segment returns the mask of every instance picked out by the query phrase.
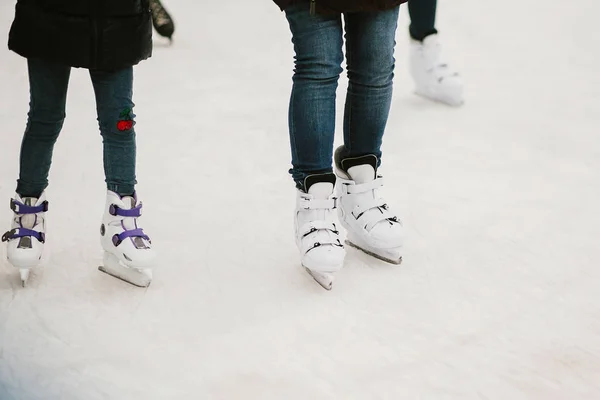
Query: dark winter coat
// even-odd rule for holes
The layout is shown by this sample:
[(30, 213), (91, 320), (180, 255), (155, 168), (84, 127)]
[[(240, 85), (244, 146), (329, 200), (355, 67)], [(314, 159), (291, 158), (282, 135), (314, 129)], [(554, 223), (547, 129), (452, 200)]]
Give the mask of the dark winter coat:
[(399, 5), (407, 1), (408, 0), (273, 0), (282, 10), (293, 4), (305, 3), (309, 9), (313, 10), (317, 13), (322, 14), (340, 13), (366, 11), (377, 11), (390, 9)]
[(152, 50), (152, 23), (148, 0), (17, 0), (15, 18), (10, 30), (8, 48), (27, 58), (38, 58), (70, 66), (109, 71), (132, 66), (151, 56)]

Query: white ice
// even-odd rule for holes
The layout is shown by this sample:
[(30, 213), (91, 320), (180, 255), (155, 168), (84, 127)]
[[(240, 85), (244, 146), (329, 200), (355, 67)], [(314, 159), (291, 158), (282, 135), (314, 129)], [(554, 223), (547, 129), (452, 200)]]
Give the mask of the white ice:
[[(459, 110), (414, 97), (407, 62), (407, 14), (404, 6), (398, 32), (397, 69), (393, 107), (383, 148), (387, 199), (402, 216), (410, 236), (402, 265), (392, 267), (349, 248), (345, 268), (337, 275), (333, 291), (325, 291), (301, 268), (292, 233), (293, 185), (287, 173), (290, 160), (287, 132), (287, 113), (293, 54), (286, 18), (271, 1), (217, 1), (165, 0), (178, 25), (172, 48), (158, 38), (152, 59), (136, 67), (135, 98), (139, 144), (138, 191), (145, 204), (145, 226), (163, 259), (147, 291), (100, 273), (99, 225), (104, 201), (102, 158), (91, 83), (85, 70), (73, 70), (65, 126), (56, 148), (50, 179), (47, 260), (22, 289), (17, 270), (0, 260), (0, 400), (270, 399), (295, 400), (445, 399), (544, 400), (596, 400), (600, 398), (600, 169), (600, 31), (597, 25), (600, 1), (510, 0), (498, 1), (440, 0), (438, 25), (448, 61), (465, 75), (467, 103)], [(15, 188), (20, 143), (28, 108), (26, 61), (4, 48), (0, 52), (0, 204), (0, 227), (9, 227), (9, 199)], [(0, 2), (0, 37), (6, 42), (15, 0)], [(340, 106), (345, 81), (340, 84)]]

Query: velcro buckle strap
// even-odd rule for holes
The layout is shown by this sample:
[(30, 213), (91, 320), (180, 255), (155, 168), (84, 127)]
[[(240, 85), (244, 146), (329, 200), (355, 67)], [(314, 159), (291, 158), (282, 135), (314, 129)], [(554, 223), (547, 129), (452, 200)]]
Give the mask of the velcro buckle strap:
[(45, 201), (38, 205), (32, 206), (26, 205), (14, 199), (10, 199), (10, 207), (12, 211), (16, 214), (20, 215), (35, 214), (48, 211), (48, 201)]
[[(334, 223), (329, 221), (313, 221), (303, 225), (300, 230), (300, 232), (304, 232), (302, 236), (302, 241), (301, 250), (303, 255), (317, 247), (324, 246), (336, 246), (343, 247), (343, 245), (339, 239), (339, 233)], [(315, 236), (308, 238), (312, 233)]]
[(150, 239), (143, 231), (143, 229), (139, 228), (138, 229), (128, 230), (125, 231), (119, 234), (115, 234), (112, 238), (113, 243), (116, 247), (120, 245), (122, 241), (128, 238), (137, 237), (139, 237), (148, 241), (150, 241)]
[(387, 221), (391, 223), (395, 222), (397, 223), (401, 223), (397, 216), (389, 210), (382, 208), (378, 208), (379, 213), (373, 212), (369, 213), (369, 217), (365, 228), (369, 231), (375, 227), (379, 222)]
[(110, 205), (109, 210), (110, 215), (114, 216), (127, 217), (140, 217), (142, 214), (142, 203), (140, 202), (137, 206), (131, 209), (125, 209), (121, 208), (116, 205), (112, 204)]
[(337, 206), (337, 198), (333, 197), (328, 199), (316, 199), (306, 198), (302, 197), (299, 204), (300, 208), (308, 210), (325, 209), (335, 209)]
[(338, 232), (334, 223), (329, 221), (319, 220), (315, 220), (317, 221), (312, 221), (303, 225), (299, 231), (303, 233), (303, 237), (320, 230), (327, 230), (336, 233)]
[(40, 243), (45, 243), (45, 233), (21, 227), (15, 228), (5, 233), (2, 237), (2, 242), (6, 242), (14, 239), (26, 237), (33, 237), (37, 239)]
[(356, 194), (368, 192), (382, 187), (384, 182), (382, 177), (378, 177), (378, 178), (371, 181), (363, 184), (345, 185), (347, 194)]
[(353, 216), (358, 219), (367, 211), (378, 208), (384, 210), (387, 206), (384, 199), (380, 198), (376, 199), (372, 199), (361, 204), (355, 206), (352, 212)]

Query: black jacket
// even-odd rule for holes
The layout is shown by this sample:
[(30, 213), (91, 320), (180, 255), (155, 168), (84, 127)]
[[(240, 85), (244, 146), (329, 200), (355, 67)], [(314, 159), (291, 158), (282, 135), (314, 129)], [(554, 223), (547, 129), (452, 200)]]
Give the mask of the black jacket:
[(148, 0), (17, 0), (15, 18), (10, 30), (8, 48), (27, 58), (38, 58), (70, 66), (109, 71), (132, 66), (152, 55), (152, 23)]
[(293, 4), (304, 3), (309, 7), (314, 7), (316, 13), (325, 14), (366, 11), (366, 12), (390, 9), (399, 5), (407, 1), (408, 0), (273, 0), (282, 10)]

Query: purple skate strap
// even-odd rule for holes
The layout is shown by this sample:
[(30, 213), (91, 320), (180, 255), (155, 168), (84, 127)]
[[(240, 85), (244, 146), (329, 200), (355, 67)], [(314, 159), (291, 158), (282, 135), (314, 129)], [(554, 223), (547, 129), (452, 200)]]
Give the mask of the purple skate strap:
[(2, 237), (2, 241), (5, 242), (9, 240), (25, 237), (33, 237), (37, 239), (40, 243), (45, 243), (45, 233), (37, 231), (20, 227), (22, 228), (16, 228), (11, 230), (5, 233)]
[(141, 215), (142, 204), (141, 203), (135, 207), (131, 209), (124, 209), (120, 208), (114, 204), (110, 206), (109, 213), (114, 216), (129, 217), (140, 217)]
[(150, 239), (145, 233), (144, 235), (143, 229), (139, 228), (138, 229), (128, 230), (125, 231), (120, 234), (115, 234), (113, 237), (113, 245), (118, 246), (121, 242), (127, 238), (137, 237), (150, 241)]
[(48, 211), (48, 203), (49, 202), (45, 201), (41, 204), (37, 206), (29, 206), (22, 203), (16, 200), (12, 199), (11, 198), (10, 205), (11, 210), (17, 214), (22, 215), (31, 214), (35, 214)]

